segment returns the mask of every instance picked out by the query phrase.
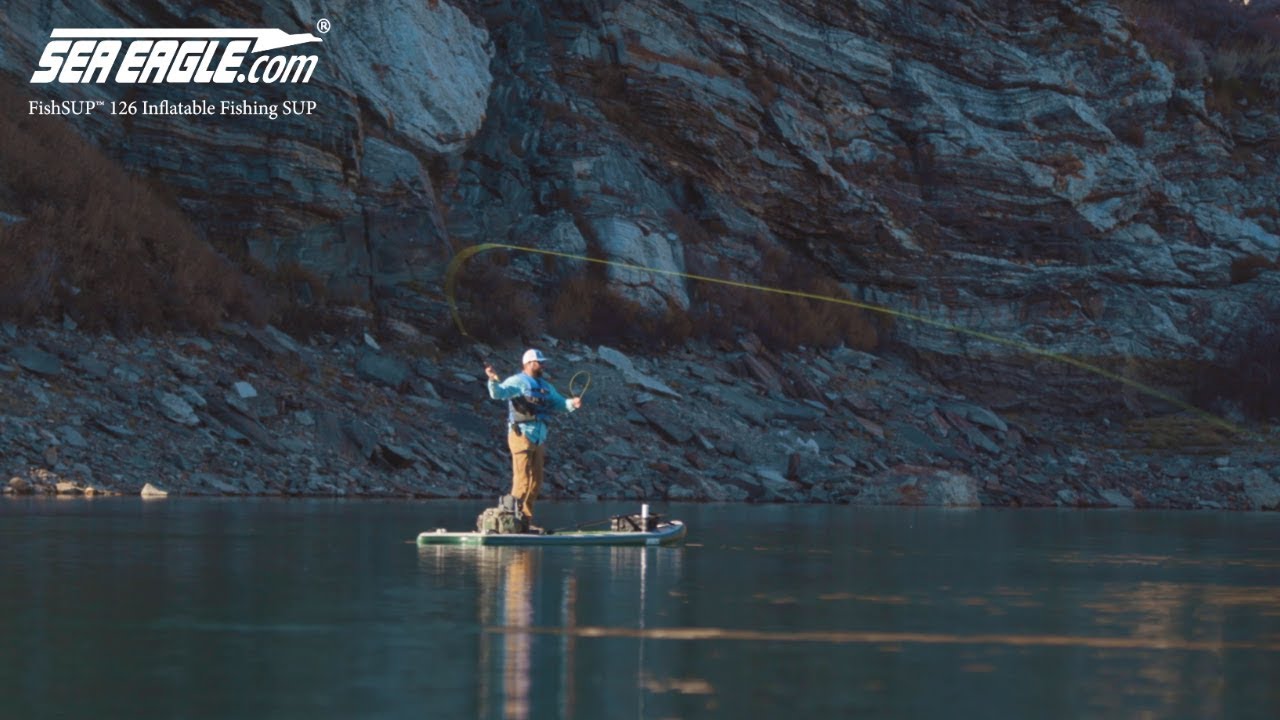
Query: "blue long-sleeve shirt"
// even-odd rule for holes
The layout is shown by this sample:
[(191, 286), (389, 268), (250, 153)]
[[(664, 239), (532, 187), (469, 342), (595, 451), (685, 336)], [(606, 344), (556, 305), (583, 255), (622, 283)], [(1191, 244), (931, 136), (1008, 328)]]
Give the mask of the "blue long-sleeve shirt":
[[(508, 378), (500, 383), (493, 380), (488, 380), (488, 389), (491, 398), (497, 400), (509, 400), (526, 395), (534, 390), (535, 379), (522, 372)], [(533, 444), (542, 444), (546, 440), (548, 429), (546, 423), (539, 419), (537, 420), (517, 423), (521, 433)], [(562, 412), (571, 412), (576, 408), (549, 383), (544, 380), (537, 380), (546, 390), (550, 408)]]

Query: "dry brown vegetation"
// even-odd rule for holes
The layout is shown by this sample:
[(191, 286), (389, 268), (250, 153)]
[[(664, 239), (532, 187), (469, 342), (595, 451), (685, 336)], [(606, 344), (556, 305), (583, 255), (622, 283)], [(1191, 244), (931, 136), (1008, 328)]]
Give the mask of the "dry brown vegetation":
[(500, 253), (487, 260), (475, 259), (462, 272), (457, 286), (464, 325), (478, 339), (493, 342), (519, 337), (530, 339), (548, 331), (558, 337), (626, 345), (639, 344), (662, 347), (680, 343), (688, 338), (731, 339), (740, 333), (754, 332), (774, 348), (831, 347), (842, 343), (865, 351), (877, 347), (891, 323), (863, 309), (840, 303), (851, 299), (841, 285), (817, 269), (782, 250), (774, 250), (763, 260), (763, 276), (752, 280), (759, 285), (813, 295), (802, 297), (705, 281), (691, 280), (692, 306), (688, 311), (670, 302), (664, 311), (655, 311), (624, 296), (608, 282), (606, 267), (596, 264), (585, 267), (554, 290), (545, 306), (532, 285), (511, 276)]
[(842, 343), (850, 347), (866, 350), (875, 349), (892, 325), (888, 318), (881, 318), (866, 310), (846, 304), (852, 299), (842, 286), (815, 265), (783, 250), (777, 248), (766, 251), (760, 266), (761, 277), (753, 280), (752, 285), (801, 293), (813, 297), (806, 297), (713, 283), (695, 283), (693, 290), (700, 310), (694, 315), (694, 333), (724, 337), (739, 330), (751, 330), (775, 348), (814, 347), (832, 347)]
[(1280, 418), (1280, 307), (1272, 309), (1256, 326), (1239, 336), (1231, 348), (1224, 353), (1225, 359), (1220, 365), (1203, 368), (1196, 380), (1193, 400), (1202, 407), (1213, 405), (1224, 399), (1236, 403), (1245, 414), (1255, 419), (1275, 421)]
[(530, 339), (535, 338), (546, 331), (544, 304), (531, 285), (510, 275), (507, 270), (510, 259), (506, 251), (495, 251), (475, 258), (465, 264), (459, 272), (456, 288), (460, 316), (468, 332), (482, 341), (497, 342), (519, 337)]
[(1157, 58), (1169, 64), (1183, 83), (1206, 86), (1210, 105), (1221, 112), (1232, 112), (1241, 100), (1274, 104), (1280, 95), (1280, 2), (1272, 0), (1116, 0), (1133, 21), (1137, 36)]
[(0, 314), (12, 319), (60, 318), (65, 314), (86, 327), (128, 331), (152, 327), (209, 327), (230, 316), (259, 321), (266, 317), (267, 304), (254, 281), (202, 239), (180, 209), (140, 178), (130, 174), (84, 139), (62, 118), (27, 115), (27, 95), (5, 79), (0, 84), (0, 189), (5, 210), (24, 219), (0, 226), (0, 243), (5, 261), (0, 267)]
[(608, 284), (604, 267), (596, 266), (587, 269), (582, 273), (571, 278), (562, 286), (552, 303), (549, 326), (553, 333), (567, 338), (586, 339), (622, 344), (643, 343), (661, 346), (682, 342), (692, 334), (693, 326), (688, 313), (677, 305), (669, 303), (665, 312), (654, 312), (621, 295)]

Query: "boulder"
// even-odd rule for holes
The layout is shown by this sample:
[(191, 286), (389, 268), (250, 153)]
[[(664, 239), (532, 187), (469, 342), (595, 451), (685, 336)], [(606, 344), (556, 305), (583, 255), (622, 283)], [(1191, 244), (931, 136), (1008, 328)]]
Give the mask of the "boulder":
[(1243, 478), (1244, 491), (1249, 502), (1250, 509), (1257, 510), (1280, 510), (1280, 483), (1265, 471), (1260, 469), (1253, 469), (1246, 473)]
[(169, 419), (179, 424), (189, 427), (193, 427), (200, 424), (200, 420), (196, 415), (193, 407), (183, 398), (168, 392), (158, 392), (156, 399), (161, 412)]
[(1121, 491), (1114, 489), (1105, 489), (1100, 492), (1102, 499), (1109, 505), (1119, 508), (1132, 509), (1134, 505), (1133, 501)]
[(600, 346), (597, 350), (597, 354), (600, 359), (616, 368), (622, 373), (624, 381), (631, 385), (640, 387), (651, 392), (679, 399), (681, 395), (662, 381), (645, 374), (636, 369), (631, 359), (621, 352), (605, 346)]
[(370, 351), (362, 353), (356, 365), (356, 373), (360, 378), (398, 390), (404, 387), (411, 374), (408, 364), (394, 357), (376, 352)]
[(59, 439), (65, 444), (71, 447), (83, 449), (88, 447), (88, 443), (82, 434), (74, 427), (67, 425), (63, 425), (56, 428), (56, 433)]
[(1008, 432), (1008, 426), (1006, 422), (992, 411), (972, 404), (960, 402), (946, 402), (940, 404), (939, 409), (949, 415), (962, 418), (970, 422), (1002, 432)]
[(29, 372), (46, 377), (56, 377), (62, 372), (62, 363), (56, 356), (31, 346), (22, 346), (11, 351), (11, 356), (15, 363)]
[(679, 416), (657, 401), (638, 406), (638, 411), (663, 437), (673, 443), (684, 444), (693, 439), (694, 432)]
[(859, 497), (859, 501), (874, 504), (896, 504), (953, 507), (980, 506), (979, 484), (974, 478), (964, 473), (945, 469), (904, 464), (899, 464), (877, 476), (873, 482), (866, 486)]
[(140, 496), (145, 499), (164, 498), (170, 495), (168, 491), (150, 483), (145, 483), (140, 492)]

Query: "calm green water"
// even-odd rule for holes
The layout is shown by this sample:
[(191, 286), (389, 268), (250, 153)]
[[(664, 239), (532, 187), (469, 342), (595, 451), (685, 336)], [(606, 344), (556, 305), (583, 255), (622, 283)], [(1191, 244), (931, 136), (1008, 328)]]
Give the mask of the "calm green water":
[[(672, 506), (663, 508), (691, 524), (689, 542), (682, 548), (420, 548), (408, 543), (420, 529), (469, 526), (482, 503), (112, 499), (88, 501), (0, 500), (0, 718), (598, 718), (1029, 717), (1274, 718), (1280, 716), (1280, 515), (1131, 512), (961, 511), (772, 506)], [(542, 504), (539, 519), (552, 528), (632, 510), (620, 504)]]

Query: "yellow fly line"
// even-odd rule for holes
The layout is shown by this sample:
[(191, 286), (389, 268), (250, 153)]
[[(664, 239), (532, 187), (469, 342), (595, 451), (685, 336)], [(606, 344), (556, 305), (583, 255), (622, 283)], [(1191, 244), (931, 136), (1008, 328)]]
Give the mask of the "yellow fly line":
[(1085, 361), (1023, 342), (974, 330), (905, 311), (855, 300), (646, 266), (546, 249), (499, 243), (483, 243), (465, 248), (454, 256), (447, 269), (444, 288), (453, 318), (460, 332), (469, 338), (457, 307), (455, 296), (458, 270), (473, 256), (491, 250), (507, 250), (599, 264), (632, 271), (685, 278), (691, 280), (848, 306), (922, 324), (997, 344), (1066, 364), (1117, 382), (1187, 411), (1210, 423), (1235, 435), (1253, 435), (1228, 421), (1158, 389)]

